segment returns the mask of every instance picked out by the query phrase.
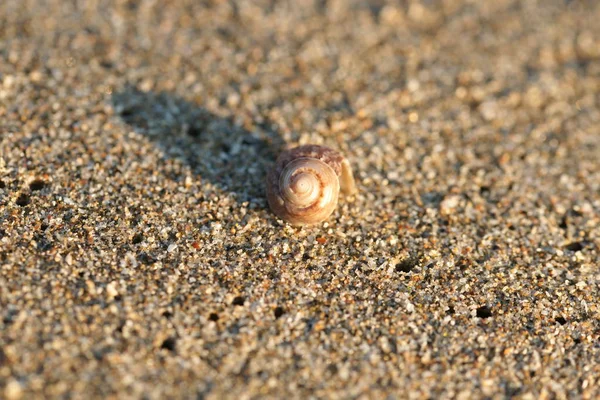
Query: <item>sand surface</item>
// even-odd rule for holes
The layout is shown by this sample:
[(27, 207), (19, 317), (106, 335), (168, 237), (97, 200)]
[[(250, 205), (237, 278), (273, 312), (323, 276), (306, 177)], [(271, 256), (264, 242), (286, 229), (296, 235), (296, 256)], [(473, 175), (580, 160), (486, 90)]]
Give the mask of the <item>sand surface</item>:
[[(420, 399), (454, 398), (591, 399), (600, 397), (600, 4), (592, 0), (454, 0), (392, 1), (2, 0), (0, 4), (0, 398), (253, 399), (257, 398)], [(308, 143), (323, 144), (342, 151), (352, 164), (360, 194), (343, 198), (328, 222), (310, 228), (294, 228), (277, 219), (266, 207), (264, 177), (282, 148)]]

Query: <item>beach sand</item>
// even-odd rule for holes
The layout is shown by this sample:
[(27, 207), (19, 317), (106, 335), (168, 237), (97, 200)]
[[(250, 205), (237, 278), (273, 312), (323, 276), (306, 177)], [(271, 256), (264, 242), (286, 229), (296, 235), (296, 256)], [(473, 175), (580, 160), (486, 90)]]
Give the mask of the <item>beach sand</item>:
[[(359, 1), (5, 0), (0, 2), (0, 399), (40, 398), (241, 399), (270, 398), (396, 399), (452, 398), (591, 399), (600, 397), (600, 1), (506, 0)], [(357, 196), (344, 197), (327, 223), (294, 229), (270, 213), (265, 197), (265, 175), (282, 149), (311, 142), (339, 150), (350, 160), (359, 189)]]

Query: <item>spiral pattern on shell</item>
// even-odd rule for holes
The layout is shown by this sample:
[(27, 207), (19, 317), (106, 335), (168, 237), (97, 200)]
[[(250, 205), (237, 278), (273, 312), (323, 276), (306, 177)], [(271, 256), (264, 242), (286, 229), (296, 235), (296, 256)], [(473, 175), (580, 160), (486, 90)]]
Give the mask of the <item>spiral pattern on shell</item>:
[(270, 207), (276, 215), (293, 225), (306, 225), (320, 222), (328, 218), (336, 208), (340, 189), (350, 193), (355, 190), (352, 175), (348, 163), (340, 153), (326, 147), (313, 145), (305, 145), (281, 153), (274, 168), (269, 173), (267, 180), (267, 197)]

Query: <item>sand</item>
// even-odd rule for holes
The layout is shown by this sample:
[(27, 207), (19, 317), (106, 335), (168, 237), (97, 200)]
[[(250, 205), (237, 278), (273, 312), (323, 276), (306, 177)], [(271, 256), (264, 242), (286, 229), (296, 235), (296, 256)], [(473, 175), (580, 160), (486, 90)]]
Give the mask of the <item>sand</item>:
[[(527, 0), (334, 1), (59, 0), (0, 0), (0, 399), (178, 398), (485, 399), (591, 399), (600, 397), (600, 19), (599, 1)], [(264, 194), (266, 173), (282, 149), (309, 142), (339, 149), (351, 162), (360, 193), (343, 199), (327, 223), (294, 229), (270, 213)]]

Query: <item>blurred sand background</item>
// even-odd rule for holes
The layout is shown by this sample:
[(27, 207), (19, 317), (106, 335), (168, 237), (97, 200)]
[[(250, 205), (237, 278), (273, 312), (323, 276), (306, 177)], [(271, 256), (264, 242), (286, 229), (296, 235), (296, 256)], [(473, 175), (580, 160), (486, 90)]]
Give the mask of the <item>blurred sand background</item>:
[[(391, 1), (1, 0), (0, 5), (0, 399), (175, 398), (450, 398), (591, 399), (600, 397), (600, 2), (589, 0), (467, 0)], [(264, 176), (282, 148), (305, 143), (325, 144), (343, 152), (351, 162), (361, 193), (343, 200), (327, 223), (304, 229), (288, 227), (266, 208)]]

